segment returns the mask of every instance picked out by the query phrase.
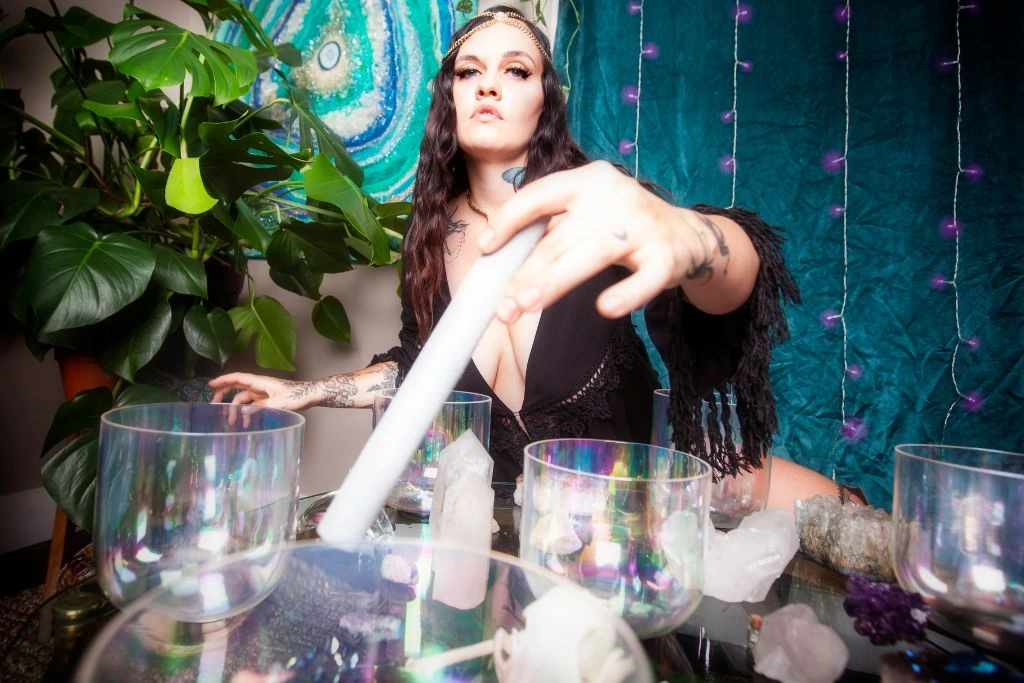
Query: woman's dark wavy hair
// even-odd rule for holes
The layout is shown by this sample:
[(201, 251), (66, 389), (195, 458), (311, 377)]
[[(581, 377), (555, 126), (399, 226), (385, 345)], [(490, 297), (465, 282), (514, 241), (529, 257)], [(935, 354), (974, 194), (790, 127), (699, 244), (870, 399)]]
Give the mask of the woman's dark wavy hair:
[[(464, 157), (457, 144), (455, 110), (452, 92), (457, 51), (443, 60), (433, 82), (432, 97), (422, 139), (412, 202), (413, 208), (406, 232), (403, 249), (403, 283), (417, 321), (420, 343), (424, 342), (434, 325), (434, 301), (441, 288), (444, 274), (444, 245), (447, 221), (453, 198), (469, 189)], [(537, 126), (528, 146), (523, 184), (554, 172), (577, 167), (587, 163), (587, 158), (569, 133), (565, 100), (553, 64), (545, 57), (541, 74), (544, 102)], [(453, 42), (491, 17), (481, 16), (470, 20), (451, 37)], [(531, 23), (525, 22), (547, 53), (551, 53), (547, 37)], [(522, 14), (513, 7), (494, 6), (489, 11)]]

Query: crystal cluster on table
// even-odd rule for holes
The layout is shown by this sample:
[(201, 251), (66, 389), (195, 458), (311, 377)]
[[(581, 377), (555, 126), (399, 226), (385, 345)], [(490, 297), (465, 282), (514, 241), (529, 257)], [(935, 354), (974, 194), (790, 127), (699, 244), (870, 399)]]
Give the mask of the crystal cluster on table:
[(880, 581), (892, 582), (896, 580), (891, 558), (892, 520), (889, 514), (879, 509), (850, 502), (842, 505), (836, 497), (818, 495), (795, 503), (801, 550), (810, 557), (844, 575), (861, 576)]
[(769, 510), (747, 515), (736, 529), (728, 532), (714, 531), (710, 538), (705, 558), (704, 595), (727, 602), (759, 602), (764, 599), (775, 580), (780, 576), (799, 548), (796, 528), (791, 514), (785, 510)]

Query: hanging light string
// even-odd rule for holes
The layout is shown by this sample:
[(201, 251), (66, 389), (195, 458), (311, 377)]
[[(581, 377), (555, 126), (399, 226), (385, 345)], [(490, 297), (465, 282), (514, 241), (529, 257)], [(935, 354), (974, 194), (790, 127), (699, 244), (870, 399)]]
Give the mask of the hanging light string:
[(640, 114), (640, 104), (642, 100), (642, 81), (644, 49), (644, 4), (643, 0), (639, 0), (639, 33), (637, 67), (637, 98), (635, 120), (635, 128), (633, 144), (634, 158), (634, 177), (638, 177), (639, 169), (639, 159), (640, 155), (639, 148)]
[(736, 0), (734, 12), (734, 35), (733, 94), (732, 107), (730, 111), (733, 134), (731, 153), (731, 200), (728, 208), (734, 208), (736, 201), (737, 175), (737, 165), (736, 161), (738, 132), (738, 114), (737, 110), (738, 100), (738, 72), (740, 67), (739, 52), (739, 31), (740, 19), (742, 15), (741, 11), (740, 0)]
[(955, 322), (957, 339), (953, 351), (950, 366), (950, 374), (956, 396), (949, 406), (944, 419), (940, 441), (944, 442), (946, 431), (951, 414), (958, 402), (965, 401), (968, 408), (973, 404), (981, 401), (975, 396), (968, 397), (961, 390), (956, 372), (958, 355), (961, 345), (966, 341), (962, 333), (958, 279), (960, 260), (960, 232), (958, 218), (958, 196), (961, 177), (965, 172), (963, 163), (961, 130), (963, 106), (960, 21), (962, 12), (973, 5), (964, 5), (957, 0), (957, 6), (955, 26), (956, 48), (956, 55), (953, 63), (956, 69), (957, 95), (956, 139), (957, 157), (957, 170), (954, 181), (952, 209), (952, 225), (951, 230), (955, 244), (954, 268), (952, 277), (949, 283), (953, 288)]

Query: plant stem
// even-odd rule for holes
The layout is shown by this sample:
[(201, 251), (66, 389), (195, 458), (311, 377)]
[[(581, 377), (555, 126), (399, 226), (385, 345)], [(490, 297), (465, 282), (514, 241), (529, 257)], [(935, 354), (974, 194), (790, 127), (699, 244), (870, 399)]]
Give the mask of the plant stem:
[(82, 145), (33, 116), (23, 109), (19, 109), (1, 101), (0, 106), (8, 110), (15, 112), (29, 123), (69, 146), (81, 159), (87, 161), (85, 148)]
[(181, 138), (180, 143), (180, 148), (181, 158), (188, 158), (186, 135), (186, 123), (193, 101), (193, 97), (190, 95), (185, 98), (185, 103), (182, 109), (182, 115), (180, 123)]
[(192, 223), (192, 242), (191, 257), (196, 260), (199, 260), (199, 250), (200, 232), (198, 219), (194, 219)]

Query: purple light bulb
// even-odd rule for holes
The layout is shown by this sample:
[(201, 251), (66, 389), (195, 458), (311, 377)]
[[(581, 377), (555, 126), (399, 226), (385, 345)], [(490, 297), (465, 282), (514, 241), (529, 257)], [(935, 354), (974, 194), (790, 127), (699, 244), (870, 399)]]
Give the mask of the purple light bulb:
[(976, 15), (980, 14), (983, 5), (979, 2), (967, 2), (960, 5), (959, 9), (968, 13), (972, 15)]
[(858, 364), (850, 364), (846, 370), (846, 376), (850, 379), (854, 381), (858, 380), (862, 377), (863, 373), (863, 368)]
[(737, 62), (739, 67), (744, 73), (748, 73), (752, 72), (754, 68), (754, 63), (750, 60), (741, 60)]
[(739, 3), (734, 9), (732, 14), (735, 21), (740, 24), (745, 24), (750, 22), (753, 17), (753, 9), (748, 3)]
[(933, 290), (938, 291), (945, 289), (948, 286), (949, 282), (944, 274), (936, 272), (930, 277), (930, 285)]
[(731, 109), (730, 110), (726, 110), (721, 113), (720, 118), (723, 123), (730, 124), (734, 121), (735, 117), (735, 111)]
[(836, 5), (833, 10), (833, 18), (839, 23), (844, 24), (848, 23), (850, 16), (850, 8), (848, 4), (843, 5)]
[(846, 49), (840, 49), (835, 52), (835, 57), (837, 61), (846, 61), (848, 55)]
[(821, 160), (822, 167), (828, 174), (836, 174), (842, 171), (845, 162), (845, 158), (841, 152), (835, 149), (826, 151)]
[(974, 413), (978, 412), (984, 407), (984, 400), (980, 393), (975, 391), (962, 395), (960, 403), (962, 408), (967, 412)]
[(984, 170), (980, 163), (974, 162), (966, 165), (962, 170), (963, 173), (968, 180), (972, 182), (977, 182), (981, 180), (984, 175)]
[(837, 324), (840, 317), (833, 309), (826, 309), (819, 314), (819, 323), (826, 329), (833, 329)]
[(954, 58), (947, 56), (940, 56), (935, 63), (935, 70), (941, 75), (948, 75), (952, 73), (956, 70), (957, 62)]
[(730, 155), (722, 155), (718, 161), (718, 167), (721, 172), (728, 174), (730, 174), (734, 172), (736, 165), (735, 159)]
[(840, 205), (834, 204), (829, 207), (829, 214), (832, 218), (837, 219), (843, 216), (845, 212), (845, 208)]
[(956, 219), (951, 216), (947, 216), (942, 219), (940, 223), (940, 233), (942, 237), (948, 240), (956, 239), (960, 235), (961, 227), (958, 219)]
[(841, 427), (841, 435), (848, 441), (854, 443), (861, 441), (867, 436), (867, 427), (863, 420), (853, 417), (844, 421)]
[(641, 50), (641, 55), (644, 59), (651, 60), (657, 59), (660, 53), (659, 45), (653, 42), (645, 43)]
[(974, 335), (964, 341), (965, 346), (971, 351), (977, 350), (980, 346), (980, 339), (978, 336)]
[(631, 141), (623, 140), (618, 143), (618, 150), (620, 154), (625, 155), (631, 154), (635, 148), (635, 144)]
[(642, 10), (642, 0), (630, 0), (626, 5), (627, 12), (631, 15), (638, 15)]
[(634, 105), (638, 104), (640, 96), (640, 89), (635, 85), (627, 85), (622, 88), (621, 93), (621, 98), (623, 102), (630, 105)]

